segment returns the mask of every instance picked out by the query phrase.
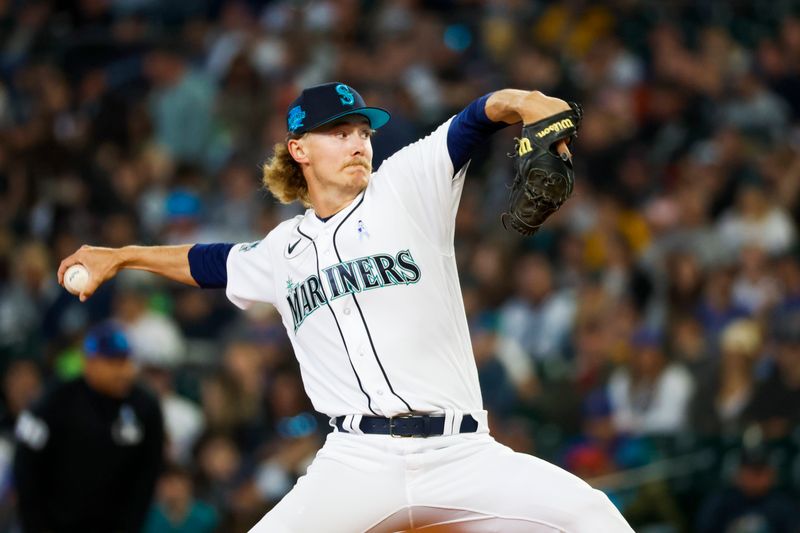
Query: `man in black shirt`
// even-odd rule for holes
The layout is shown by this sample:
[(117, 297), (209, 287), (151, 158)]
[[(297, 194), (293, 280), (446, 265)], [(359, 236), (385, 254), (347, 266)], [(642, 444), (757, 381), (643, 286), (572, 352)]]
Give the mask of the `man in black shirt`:
[(758, 423), (766, 438), (775, 440), (787, 437), (800, 425), (800, 310), (794, 310), (776, 318), (773, 335), (775, 342), (774, 364), (768, 377), (756, 387), (753, 398), (745, 415), (749, 420)]
[(731, 484), (712, 493), (701, 506), (696, 519), (696, 532), (702, 533), (749, 532), (778, 533), (794, 533), (800, 530), (800, 520), (796, 511), (798, 503), (776, 488), (776, 471), (769, 461), (766, 448), (761, 447), (742, 449), (739, 465)]
[(123, 332), (111, 321), (94, 327), (86, 336), (84, 376), (76, 380), (58, 384), (46, 392), (34, 406), (20, 416), (15, 430), (17, 445), (14, 470), (23, 529), (27, 532), (139, 532), (149, 507), (161, 464), (164, 439), (162, 416), (158, 401), (136, 383), (136, 367), (129, 357), (130, 350)]

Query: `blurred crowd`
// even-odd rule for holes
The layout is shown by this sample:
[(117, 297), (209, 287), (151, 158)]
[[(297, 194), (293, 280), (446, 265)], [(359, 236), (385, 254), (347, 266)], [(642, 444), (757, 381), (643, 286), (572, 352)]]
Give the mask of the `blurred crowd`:
[(11, 466), (16, 418), (51, 382), (81, 375), (81, 339), (89, 326), (110, 316), (125, 325), (144, 383), (160, 398), (168, 439), (168, 464), (159, 482), (146, 531), (244, 531), (290, 489), (330, 430), (327, 419), (311, 410), (281, 320), (270, 306), (239, 312), (220, 291), (185, 288), (144, 273), (124, 272), (82, 304), (56, 284), (57, 263), (84, 243), (107, 246), (256, 241), (300, 207), (279, 205), (260, 185), (259, 166), (285, 135), (285, 109), (302, 87), (336, 79), (355, 86), (369, 104), (390, 109), (393, 119), (374, 137), (375, 165), (487, 92), (510, 86), (583, 102), (585, 115), (575, 152), (577, 181), (574, 195), (534, 238), (522, 239), (503, 230), (498, 219), (507, 199), (515, 126), (500, 132), (473, 157), (457, 219), (456, 248), (463, 293), (490, 426), (497, 440), (561, 465), (605, 490), (638, 532), (799, 531), (800, 490), (800, 9), (793, 1), (525, 0), (196, 0), (0, 0), (0, 531), (15, 527), (15, 493)]

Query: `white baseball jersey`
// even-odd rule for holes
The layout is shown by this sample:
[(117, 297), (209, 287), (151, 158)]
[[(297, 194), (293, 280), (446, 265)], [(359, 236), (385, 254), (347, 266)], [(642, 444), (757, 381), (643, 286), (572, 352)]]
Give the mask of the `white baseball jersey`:
[[(469, 110), (483, 112), (485, 99), (467, 108), (463, 124), (451, 119), (427, 137), (393, 154), (370, 178), (368, 186), (347, 207), (323, 222), (311, 211), (279, 225), (260, 242), (232, 246), (226, 256), (227, 296), (241, 308), (256, 302), (271, 302), (279, 310), (300, 364), (305, 389), (317, 410), (333, 417), (347, 417), (327, 437), (323, 447), (293, 489), (252, 528), (253, 533), (297, 533), (311, 531), (384, 533), (442, 524), (463, 526), (463, 530), (548, 533), (633, 532), (606, 497), (579, 479), (537, 458), (517, 453), (495, 442), (488, 433), (460, 288), (453, 246), (455, 218), (467, 166), (455, 171), (453, 161), (466, 161), (464, 148), (481, 128), (469, 123)], [(410, 412), (443, 414), (444, 434), (423, 439), (397, 439), (381, 434), (361, 434), (360, 415), (389, 417)], [(478, 422), (478, 431), (460, 433), (460, 421), (467, 412)], [(447, 136), (452, 122), (457, 134)], [(197, 272), (203, 271), (202, 260), (197, 260)]]
[(278, 309), (300, 365), (306, 391), (316, 409), (332, 417), (353, 414), (391, 416), (406, 413), (474, 412), (482, 410), (481, 394), (463, 304), (453, 246), (455, 218), (467, 166), (455, 173), (447, 147), (447, 136), (450, 119), (426, 137), (393, 154), (371, 177), (367, 188), (344, 209), (322, 222), (310, 208), (305, 214), (281, 223), (261, 241), (233, 246), (227, 258), (227, 297), (242, 309), (256, 302), (270, 302)]

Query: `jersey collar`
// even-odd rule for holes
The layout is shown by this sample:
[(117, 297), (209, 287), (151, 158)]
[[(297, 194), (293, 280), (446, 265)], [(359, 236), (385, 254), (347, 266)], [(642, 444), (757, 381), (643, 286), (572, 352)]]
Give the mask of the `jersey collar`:
[(360, 193), (345, 207), (330, 217), (324, 220), (320, 219), (312, 208), (307, 209), (299, 227), (301, 231), (313, 239), (321, 232), (327, 230), (334, 230), (355, 207), (359, 205), (366, 191), (366, 189)]

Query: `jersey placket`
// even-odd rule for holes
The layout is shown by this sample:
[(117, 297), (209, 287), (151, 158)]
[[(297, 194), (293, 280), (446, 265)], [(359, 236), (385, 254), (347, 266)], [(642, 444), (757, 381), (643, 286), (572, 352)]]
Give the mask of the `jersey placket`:
[[(366, 314), (363, 306), (359, 303), (357, 294), (353, 293), (329, 300), (329, 304), (336, 316), (350, 351), (352, 363), (362, 382), (365, 392), (370, 396), (374, 408), (385, 416), (408, 412), (412, 409), (393, 389), (377, 347), (374, 347), (374, 339), (370, 339)], [(349, 251), (350, 239), (343, 236), (341, 231), (337, 231), (342, 225), (347, 223), (348, 214), (335, 226), (331, 224), (318, 234), (317, 240), (320, 251), (320, 265), (324, 268), (345, 261), (352, 255)]]

